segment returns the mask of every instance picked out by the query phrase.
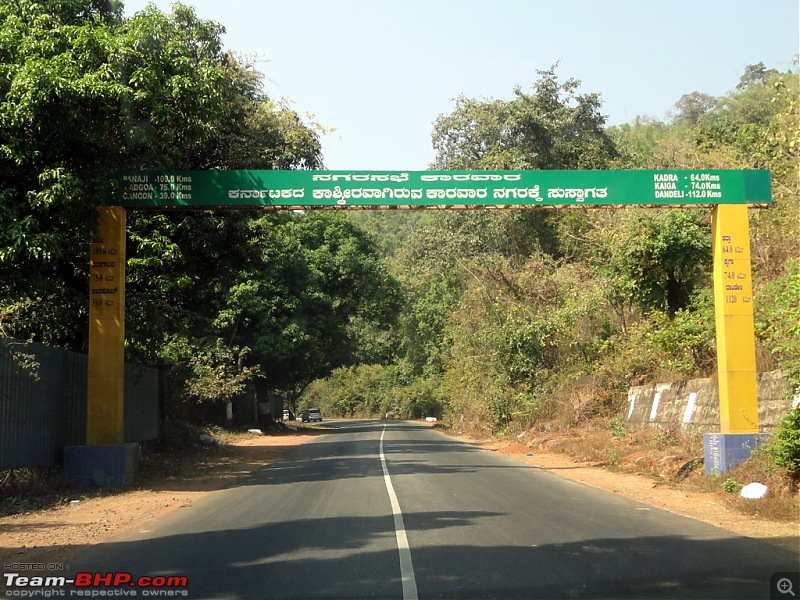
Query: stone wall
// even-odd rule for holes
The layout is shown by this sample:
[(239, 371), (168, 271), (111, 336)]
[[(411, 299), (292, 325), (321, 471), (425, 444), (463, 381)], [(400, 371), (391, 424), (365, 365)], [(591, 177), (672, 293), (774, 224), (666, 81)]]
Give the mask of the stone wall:
[[(692, 380), (633, 387), (629, 389), (627, 419), (630, 426), (636, 428), (657, 427), (675, 429), (685, 433), (713, 433), (720, 431), (718, 387), (716, 379), (694, 379)], [(779, 371), (758, 374), (759, 428), (761, 432), (772, 432), (778, 421), (786, 414), (793, 404), (792, 387)]]

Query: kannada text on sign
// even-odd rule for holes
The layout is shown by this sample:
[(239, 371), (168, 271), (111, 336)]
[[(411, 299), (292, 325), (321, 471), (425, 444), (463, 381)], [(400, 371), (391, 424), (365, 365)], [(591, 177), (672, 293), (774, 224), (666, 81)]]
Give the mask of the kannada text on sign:
[(435, 171), (413, 172), (261, 171), (206, 171), (160, 172), (126, 172), (118, 176), (119, 193), (108, 203), (131, 208), (255, 207), (270, 208), (348, 208), (524, 206), (577, 206), (755, 204), (771, 201), (769, 171)]

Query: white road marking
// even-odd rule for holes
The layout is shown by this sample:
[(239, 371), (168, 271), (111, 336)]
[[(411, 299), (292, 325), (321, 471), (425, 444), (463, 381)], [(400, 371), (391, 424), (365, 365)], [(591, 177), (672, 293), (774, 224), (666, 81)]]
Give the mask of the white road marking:
[(403, 600), (418, 600), (418, 595), (410, 549), (400, 506), (390, 477), (384, 452), (384, 437), (387, 425), (383, 425), (383, 429), (380, 439), (379, 453), (384, 476), (384, 480), (390, 500), (394, 518), (396, 538), (400, 561), (400, 566), (403, 595)]

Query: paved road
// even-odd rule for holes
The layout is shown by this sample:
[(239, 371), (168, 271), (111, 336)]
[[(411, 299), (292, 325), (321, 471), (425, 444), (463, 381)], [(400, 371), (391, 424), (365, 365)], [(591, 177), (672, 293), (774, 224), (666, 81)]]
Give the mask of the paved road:
[(146, 525), (141, 531), (94, 548), (75, 562), (79, 570), (104, 572), (129, 571), (135, 576), (182, 575), (189, 577), (188, 597), (195, 599), (343, 598), (769, 598), (772, 573), (800, 569), (797, 554), (575, 483), (493, 453), (484, 452), (416, 424), (397, 421), (340, 421), (326, 423), (332, 433), (291, 450), (280, 460), (187, 507)]

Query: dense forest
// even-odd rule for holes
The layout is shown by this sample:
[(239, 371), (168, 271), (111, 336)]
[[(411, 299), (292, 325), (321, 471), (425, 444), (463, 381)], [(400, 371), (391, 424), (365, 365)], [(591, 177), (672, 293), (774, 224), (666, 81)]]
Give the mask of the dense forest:
[[(392, 272), (402, 285), (404, 305), (395, 333), (397, 358), (390, 363), (350, 365), (308, 388), (303, 398), (342, 414), (374, 414), (388, 409), (409, 416), (443, 416), (463, 429), (493, 430), (522, 429), (542, 419), (556, 419), (567, 425), (598, 414), (612, 416), (625, 404), (629, 385), (714, 375), (716, 360), (711, 273), (710, 211), (706, 209), (556, 209), (531, 211), (358, 214), (356, 220), (379, 240)], [(667, 122), (645, 117), (620, 127), (606, 127), (599, 94), (580, 94), (578, 80), (559, 81), (554, 68), (541, 72), (529, 91), (517, 89), (510, 101), (459, 98), (453, 111), (438, 118), (431, 138), (437, 153), (433, 169), (771, 169), (775, 202), (767, 209), (750, 211), (759, 371), (779, 369), (800, 384), (800, 205), (798, 185), (800, 130), (797, 72), (779, 73), (760, 64), (746, 66), (735, 90), (721, 98), (691, 91), (677, 100)]]
[[(298, 409), (314, 403), (330, 414), (370, 416), (391, 411), (407, 417), (436, 416), (471, 427), (500, 431), (554, 418), (569, 423), (619, 410), (630, 384), (709, 375), (715, 371), (709, 209), (567, 209), (537, 210), (262, 213), (208, 211), (128, 214), (126, 360), (161, 367), (169, 374), (175, 405), (195, 407), (225, 403), (249, 390), (280, 392)], [(176, 3), (168, 15), (151, 6), (128, 19), (114, 0), (0, 0), (0, 335), (83, 351), (87, 343), (88, 243), (97, 210), (110, 191), (107, 173), (130, 169), (324, 169), (319, 127), (263, 93), (263, 74), (220, 44), (222, 26), (199, 18), (191, 8)], [(759, 371), (779, 369), (800, 386), (800, 99), (797, 69), (780, 73), (760, 63), (746, 66), (736, 88), (721, 98), (694, 91), (677, 99), (668, 120), (643, 117), (623, 126), (607, 127), (600, 92), (583, 93), (579, 81), (561, 76), (556, 66), (535, 72), (530, 89), (515, 89), (510, 100), (458, 98), (451, 113), (440, 115), (433, 128), (434, 169), (768, 169), (772, 171), (774, 204), (750, 213)]]

